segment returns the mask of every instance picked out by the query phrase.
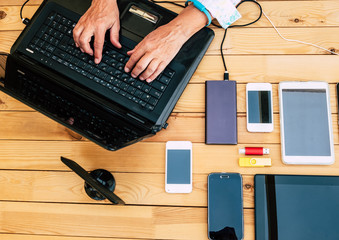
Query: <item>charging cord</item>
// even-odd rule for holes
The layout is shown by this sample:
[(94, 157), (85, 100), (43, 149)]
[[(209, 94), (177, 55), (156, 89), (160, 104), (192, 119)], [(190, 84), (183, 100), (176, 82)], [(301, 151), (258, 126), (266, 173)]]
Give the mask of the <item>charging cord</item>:
[[(242, 25), (232, 25), (227, 28), (238, 27), (242, 27), (247, 26), (253, 24), (258, 21), (261, 17), (263, 15), (264, 15), (273, 27), (281, 39), (291, 42), (294, 42), (306, 45), (312, 46), (318, 48), (335, 55), (339, 55), (339, 54), (335, 52), (315, 44), (302, 41), (298, 40), (292, 39), (287, 38), (282, 35), (274, 24), (264, 11), (262, 9), (261, 5), (255, 0), (242, 0), (236, 7), (238, 8), (242, 3), (247, 2), (252, 2), (258, 5), (260, 12), (259, 16), (257, 19), (250, 23)], [(224, 57), (223, 50), (223, 46), (226, 36), (227, 32), (226, 28), (225, 31), (221, 45), (220, 49), (223, 62), (225, 71), (224, 76), (224, 80), (229, 80), (229, 73), (228, 73)], [(212, 24), (218, 27), (221, 27), (214, 24)]]
[(22, 14), (24, 6), (31, 0), (26, 0), (21, 7), (20, 12), (20, 18), (25, 25), (27, 25), (30, 21), (31, 20), (27, 18), (23, 18)]
[[(237, 8), (242, 4), (246, 2), (251, 2), (255, 4), (259, 7), (259, 16), (253, 21), (246, 24), (238, 25), (232, 25), (225, 29), (223, 37), (220, 48), (221, 55), (224, 67), (225, 72), (224, 73), (224, 80), (228, 81), (229, 79), (229, 75), (226, 64), (223, 51), (223, 47), (227, 32), (227, 29), (230, 28), (239, 27), (243, 27), (251, 25), (259, 21), (262, 16), (263, 12), (261, 5), (256, 1), (254, 0), (244, 0), (240, 2), (236, 7)], [(221, 28), (223, 27), (213, 24), (215, 26), (219, 28)]]
[(277, 33), (282, 39), (290, 42), (294, 42), (298, 43), (315, 47), (323, 50), (335, 55), (339, 55), (339, 54), (333, 51), (329, 50), (325, 48), (315, 44), (302, 41), (293, 39), (289, 39), (283, 36), (278, 30), (271, 20), (263, 10), (263, 14), (267, 19), (273, 27)]

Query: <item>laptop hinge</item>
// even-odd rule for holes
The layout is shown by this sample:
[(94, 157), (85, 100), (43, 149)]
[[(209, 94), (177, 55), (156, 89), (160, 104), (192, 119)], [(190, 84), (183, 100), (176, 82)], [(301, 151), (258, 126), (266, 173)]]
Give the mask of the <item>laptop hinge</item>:
[(127, 117), (128, 116), (138, 121), (143, 124), (145, 124), (145, 121), (144, 121), (133, 115), (129, 113), (127, 113)]

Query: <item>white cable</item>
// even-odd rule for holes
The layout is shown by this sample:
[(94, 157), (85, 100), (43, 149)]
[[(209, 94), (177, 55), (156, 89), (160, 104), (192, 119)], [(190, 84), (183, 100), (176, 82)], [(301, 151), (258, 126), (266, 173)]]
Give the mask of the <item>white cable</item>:
[(263, 10), (263, 14), (274, 28), (275, 30), (281, 38), (287, 41), (292, 42), (296, 42), (302, 44), (303, 44), (311, 46), (318, 48), (319, 48), (332, 54), (339, 55), (339, 54), (333, 51), (331, 51), (325, 48), (315, 44), (305, 42), (298, 40), (290, 39), (286, 38), (283, 36), (281, 34), (273, 23), (270, 19)]

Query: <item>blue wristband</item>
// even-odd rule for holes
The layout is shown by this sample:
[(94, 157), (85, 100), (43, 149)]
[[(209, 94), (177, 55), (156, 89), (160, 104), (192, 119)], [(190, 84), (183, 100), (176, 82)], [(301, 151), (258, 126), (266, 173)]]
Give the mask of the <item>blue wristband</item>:
[(211, 23), (212, 19), (211, 15), (208, 10), (207, 10), (203, 4), (196, 0), (188, 0), (187, 2), (186, 0), (185, 6), (187, 6), (189, 2), (193, 2), (192, 3), (195, 7), (206, 15), (208, 19), (208, 24), (205, 26), (209, 26)]

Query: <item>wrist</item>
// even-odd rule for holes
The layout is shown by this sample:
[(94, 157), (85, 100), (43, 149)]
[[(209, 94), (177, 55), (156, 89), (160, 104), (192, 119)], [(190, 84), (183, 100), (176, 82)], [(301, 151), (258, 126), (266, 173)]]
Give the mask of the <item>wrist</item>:
[(173, 20), (168, 24), (173, 24), (173, 28), (182, 36), (185, 37), (185, 41), (187, 40), (206, 25), (208, 23), (208, 19), (206, 15), (202, 12), (192, 5), (189, 5)]
[(200, 1), (196, 0), (187, 0), (185, 3), (186, 8), (190, 3), (192, 5), (200, 11), (205, 14), (206, 18), (207, 18), (207, 22), (206, 26), (209, 26), (211, 24), (212, 20), (212, 16), (208, 10), (206, 8)]
[(96, 5), (106, 5), (108, 4), (115, 5), (117, 4), (117, 0), (92, 0), (91, 6)]

